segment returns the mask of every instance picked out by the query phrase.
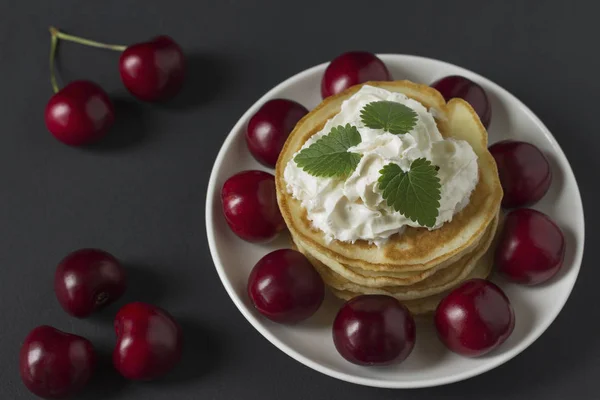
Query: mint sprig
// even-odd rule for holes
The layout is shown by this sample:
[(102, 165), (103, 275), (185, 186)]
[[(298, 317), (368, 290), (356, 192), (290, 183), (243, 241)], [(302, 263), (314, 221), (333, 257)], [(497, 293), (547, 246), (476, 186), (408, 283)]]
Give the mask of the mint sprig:
[(353, 172), (358, 164), (362, 156), (357, 153), (348, 152), (348, 149), (361, 143), (361, 137), (356, 127), (348, 124), (344, 126), (340, 125), (331, 129), (329, 133), (298, 153), (294, 159), (298, 166), (311, 175), (318, 177), (343, 177), (347, 176)]
[(360, 114), (362, 122), (368, 127), (374, 129), (380, 129), (393, 134), (405, 134), (411, 131), (416, 124), (418, 116), (414, 110), (400, 103), (389, 101), (377, 101), (369, 103), (363, 107)]
[(434, 227), (439, 213), (441, 194), (441, 186), (436, 167), (423, 157), (412, 161), (409, 171), (405, 172), (396, 164), (392, 163), (386, 165), (380, 170), (379, 185), (383, 197), (389, 206), (406, 217), (422, 226)]

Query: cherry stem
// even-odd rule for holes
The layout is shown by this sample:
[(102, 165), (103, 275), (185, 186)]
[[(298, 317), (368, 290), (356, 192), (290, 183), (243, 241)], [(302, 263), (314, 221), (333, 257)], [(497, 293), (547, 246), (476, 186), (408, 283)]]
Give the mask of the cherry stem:
[(120, 45), (108, 44), (95, 41), (67, 34), (58, 30), (57, 28), (51, 26), (49, 29), (52, 36), (55, 36), (59, 39), (73, 42), (88, 46), (106, 49), (122, 52), (128, 47), (124, 45)]
[(54, 93), (57, 93), (60, 89), (57, 83), (55, 72), (55, 57), (59, 39), (62, 40), (69, 41), (92, 47), (107, 49), (121, 52), (125, 50), (128, 46), (120, 45), (106, 44), (67, 34), (58, 30), (58, 29), (52, 26), (49, 29), (51, 36), (51, 47), (49, 60), (50, 66), (50, 80)]
[(49, 59), (50, 71), (50, 79), (51, 83), (54, 93), (58, 93), (59, 89), (56, 79), (54, 67), (55, 61), (55, 57), (58, 41), (58, 37), (55, 35), (51, 35), (51, 47)]

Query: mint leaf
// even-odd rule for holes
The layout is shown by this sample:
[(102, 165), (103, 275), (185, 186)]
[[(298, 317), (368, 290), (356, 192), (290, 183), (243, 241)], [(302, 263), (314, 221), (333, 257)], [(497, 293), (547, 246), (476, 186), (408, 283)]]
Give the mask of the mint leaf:
[(342, 177), (351, 174), (355, 169), (361, 159), (362, 155), (355, 153), (347, 152), (348, 149), (361, 143), (361, 137), (356, 127), (348, 124), (344, 126), (340, 125), (333, 128), (329, 133), (298, 153), (294, 159), (298, 166), (311, 175), (319, 177)]
[(391, 101), (379, 101), (369, 103), (362, 108), (361, 113), (361, 119), (365, 126), (374, 129), (382, 129), (393, 134), (405, 134), (412, 130), (416, 124), (417, 120), (417, 113), (409, 107), (399, 103)]
[(389, 163), (380, 170), (379, 185), (383, 197), (389, 206), (414, 222), (427, 227), (433, 227), (439, 214), (441, 194), (441, 186), (436, 167), (423, 157), (413, 161), (408, 172), (404, 172), (397, 164)]

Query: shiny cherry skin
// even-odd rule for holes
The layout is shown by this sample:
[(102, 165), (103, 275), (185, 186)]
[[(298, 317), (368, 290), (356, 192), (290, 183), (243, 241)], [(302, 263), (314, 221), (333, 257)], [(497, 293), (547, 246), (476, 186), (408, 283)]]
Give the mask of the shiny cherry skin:
[(117, 343), (113, 353), (113, 364), (117, 371), (126, 378), (132, 380), (152, 380), (163, 376), (173, 369), (180, 360), (182, 355), (183, 336), (181, 327), (169, 313), (156, 306), (140, 302), (135, 302), (124, 305), (115, 317), (114, 326), (117, 338)]
[(253, 156), (260, 162), (266, 166), (274, 168), (280, 153), (287, 138), (299, 120), (307, 114), (308, 110), (303, 106), (295, 101), (284, 99), (274, 99), (268, 101), (253, 115), (248, 124), (246, 131), (246, 139), (248, 147)]
[(39, 326), (29, 333), (20, 349), (20, 373), (22, 381), (29, 390), (37, 396), (49, 399), (62, 399), (74, 395), (84, 388), (92, 376), (96, 362), (96, 357), (94, 349), (90, 341), (82, 337), (61, 331), (49, 326)]
[(90, 144), (104, 137), (114, 123), (115, 117), (114, 107), (107, 93), (98, 85), (90, 81), (78, 80), (70, 83), (50, 98), (45, 110), (45, 121), (47, 128), (55, 138), (65, 144), (73, 146), (80, 146)]
[(322, 279), (305, 256), (297, 251), (289, 249), (281, 249), (272, 252), (263, 257), (254, 267), (249, 277), (247, 290), (250, 298), (258, 312), (275, 322), (289, 324), (295, 324), (312, 316), (320, 307), (324, 298), (324, 284)]
[(162, 35), (145, 42), (132, 45), (126, 48), (120, 57), (119, 66), (121, 78), (125, 86), (133, 95), (141, 100), (152, 102), (166, 100), (176, 95), (180, 90), (184, 82), (186, 66), (185, 57), (181, 48), (172, 38)]
[(74, 317), (83, 318), (112, 303), (121, 297), (126, 289), (127, 283), (125, 270), (117, 259), (107, 252), (97, 249), (81, 249), (71, 253), (60, 262), (55, 272), (54, 289), (58, 300), (64, 310)]
[(391, 75), (386, 66), (375, 54), (363, 51), (354, 51), (343, 53), (330, 62), (322, 78), (321, 85), (321, 93), (323, 98), (339, 93), (352, 86), (369, 81), (388, 81), (392, 79)]
[(551, 185), (552, 173), (549, 162), (543, 153), (534, 145), (526, 142), (510, 140), (494, 143), (489, 149), (497, 164), (499, 176), (504, 193), (502, 204), (504, 208), (512, 208), (528, 206), (537, 202), (545, 195)]
[(272, 240), (285, 226), (282, 216), (277, 203), (274, 176), (266, 172), (254, 170), (241, 172), (231, 177), (224, 183), (221, 193), (221, 197), (224, 214), (227, 222), (232, 231), (241, 238), (250, 242), (263, 243)]
[(507, 297), (499, 287), (485, 279), (473, 279), (465, 282), (446, 296), (440, 303), (436, 310), (434, 318), (439, 339), (453, 352), (470, 357), (477, 357), (492, 351), (506, 341), (514, 329), (515, 321), (514, 311)]
[(533, 285), (545, 282), (555, 276), (563, 264), (566, 247), (564, 236), (561, 230), (547, 215), (532, 209), (523, 208), (511, 211), (506, 217), (499, 239), (495, 254), (495, 264), (499, 272), (508, 279), (515, 282), (528, 285)]
[(335, 346), (342, 357), (354, 364), (371, 366), (376, 365), (386, 365), (401, 362), (407, 358), (414, 348), (416, 336), (415, 322), (407, 308), (396, 299), (390, 296), (380, 295), (362, 295), (349, 300), (339, 311), (334, 321), (333, 328), (333, 337)]
[(447, 102), (453, 98), (461, 98), (468, 102), (473, 108), (478, 115), (483, 125), (487, 129), (491, 123), (492, 109), (487, 95), (483, 88), (478, 84), (465, 77), (453, 75), (445, 77), (433, 83), (431, 86), (440, 92)]

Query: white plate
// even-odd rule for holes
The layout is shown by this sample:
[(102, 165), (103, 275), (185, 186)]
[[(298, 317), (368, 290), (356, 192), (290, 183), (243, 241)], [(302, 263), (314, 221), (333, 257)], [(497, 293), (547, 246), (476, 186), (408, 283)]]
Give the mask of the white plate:
[(460, 67), (436, 60), (406, 55), (380, 55), (395, 79), (405, 79), (428, 84), (443, 76), (456, 74), (465, 76), (479, 83), (488, 93), (492, 106), (492, 122), (489, 132), (490, 143), (509, 138), (531, 142), (545, 152), (552, 166), (553, 180), (550, 190), (535, 208), (551, 216), (562, 229), (566, 237), (567, 249), (563, 268), (551, 282), (537, 287), (526, 287), (513, 284), (494, 278), (510, 298), (516, 313), (516, 326), (512, 335), (500, 348), (488, 355), (475, 359), (461, 357), (444, 348), (436, 337), (431, 318), (418, 318), (416, 347), (407, 360), (400, 364), (387, 367), (360, 367), (347, 362), (335, 351), (331, 333), (331, 323), (342, 302), (329, 295), (317, 314), (307, 321), (292, 327), (276, 324), (264, 318), (254, 310), (246, 292), (247, 277), (255, 263), (268, 252), (288, 245), (283, 239), (267, 245), (254, 245), (237, 238), (229, 229), (223, 216), (220, 201), (220, 189), (227, 178), (237, 172), (249, 169), (266, 169), (254, 160), (247, 149), (244, 137), (246, 123), (265, 101), (274, 98), (290, 98), (311, 109), (320, 102), (320, 81), (327, 64), (321, 64), (295, 75), (272, 89), (255, 103), (239, 120), (226, 139), (216, 159), (208, 186), (206, 210), (206, 224), (210, 250), (218, 273), (228, 293), (241, 312), (254, 327), (273, 344), (290, 356), (313, 369), (336, 378), (358, 384), (390, 388), (413, 388), (440, 385), (467, 379), (496, 367), (516, 356), (538, 338), (557, 316), (570, 294), (579, 272), (584, 246), (584, 220), (582, 204), (577, 184), (571, 168), (563, 152), (549, 131), (530, 109), (501, 87), (481, 76)]

